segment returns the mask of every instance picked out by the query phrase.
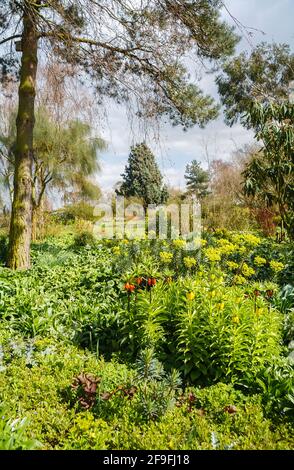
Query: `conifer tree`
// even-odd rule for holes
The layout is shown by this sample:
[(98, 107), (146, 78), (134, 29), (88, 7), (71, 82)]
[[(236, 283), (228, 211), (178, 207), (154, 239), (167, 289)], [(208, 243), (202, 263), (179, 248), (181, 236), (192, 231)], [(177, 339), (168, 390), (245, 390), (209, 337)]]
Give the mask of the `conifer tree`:
[(117, 191), (118, 194), (127, 197), (137, 197), (142, 199), (145, 208), (147, 208), (148, 204), (155, 204), (157, 205), (166, 202), (168, 194), (166, 188), (163, 184), (162, 176), (153, 154), (146, 144), (145, 142), (132, 147), (124, 174), (122, 175), (123, 181), (120, 187)]
[(208, 171), (202, 170), (200, 163), (195, 160), (194, 159), (191, 163), (186, 166), (186, 171), (185, 175), (187, 190), (188, 195), (194, 195), (200, 199), (204, 197), (209, 194), (209, 189), (208, 191), (210, 179)]

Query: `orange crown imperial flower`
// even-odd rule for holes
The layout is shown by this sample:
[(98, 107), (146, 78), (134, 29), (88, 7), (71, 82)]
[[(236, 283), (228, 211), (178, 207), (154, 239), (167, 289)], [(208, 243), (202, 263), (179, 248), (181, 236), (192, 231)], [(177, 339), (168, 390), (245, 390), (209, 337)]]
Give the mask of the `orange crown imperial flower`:
[(135, 289), (135, 285), (128, 283), (125, 284), (125, 289), (129, 292), (133, 292)]
[(149, 278), (148, 281), (148, 286), (152, 287), (156, 285), (157, 282), (155, 278)]

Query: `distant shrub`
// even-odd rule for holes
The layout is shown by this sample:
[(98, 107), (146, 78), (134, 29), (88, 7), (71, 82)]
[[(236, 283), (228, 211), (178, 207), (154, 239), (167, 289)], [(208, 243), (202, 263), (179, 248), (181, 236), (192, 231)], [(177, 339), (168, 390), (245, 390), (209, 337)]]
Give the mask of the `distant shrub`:
[(70, 224), (75, 222), (76, 220), (81, 219), (89, 221), (95, 221), (94, 212), (94, 208), (90, 204), (84, 203), (80, 203), (78, 204), (66, 206), (56, 211), (52, 214), (53, 221), (56, 223)]
[(83, 231), (83, 232), (77, 234), (74, 239), (74, 246), (79, 247), (84, 247), (89, 246), (91, 247), (95, 245), (96, 241), (95, 237), (94, 236), (91, 232), (87, 231)]

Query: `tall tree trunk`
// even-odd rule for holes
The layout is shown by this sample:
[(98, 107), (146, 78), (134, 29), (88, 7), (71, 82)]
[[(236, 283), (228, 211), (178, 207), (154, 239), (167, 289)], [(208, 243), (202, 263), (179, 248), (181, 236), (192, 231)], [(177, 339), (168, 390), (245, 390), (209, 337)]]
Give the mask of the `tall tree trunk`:
[(7, 265), (13, 269), (28, 269), (30, 266), (30, 251), (31, 235), (32, 213), (32, 163), (33, 141), (33, 132), (35, 120), (34, 114), (35, 100), (35, 91), (37, 67), (38, 60), (37, 59), (38, 39), (35, 25), (33, 9), (29, 11), (25, 11), (23, 19), (22, 50), (21, 71), (19, 91), (19, 100), (17, 120), (16, 122), (17, 128), (15, 159), (14, 188), (14, 194), (10, 227), (9, 247)]

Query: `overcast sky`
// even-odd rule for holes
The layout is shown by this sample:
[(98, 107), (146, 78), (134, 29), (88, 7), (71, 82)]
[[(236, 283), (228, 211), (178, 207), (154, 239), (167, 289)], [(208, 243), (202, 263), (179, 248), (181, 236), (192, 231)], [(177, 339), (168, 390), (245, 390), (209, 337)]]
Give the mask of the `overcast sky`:
[[(195, 159), (203, 161), (205, 167), (206, 155), (211, 159), (217, 158), (228, 159), (234, 150), (252, 141), (252, 134), (238, 125), (231, 128), (225, 125), (222, 114), (218, 119), (207, 126), (204, 130), (196, 127), (186, 132), (180, 128), (164, 125), (160, 131), (159, 140), (149, 137), (148, 143), (156, 155), (157, 159), (166, 182), (175, 187), (184, 187), (184, 174), (186, 164)], [(244, 25), (255, 29), (250, 40), (252, 45), (263, 41), (285, 43), (289, 44), (294, 51), (294, 0), (224, 0), (230, 13)], [(108, 142), (108, 150), (102, 154), (101, 162), (102, 170), (97, 178), (100, 185), (105, 191), (111, 190), (116, 182), (120, 180), (120, 175), (124, 169), (131, 145), (144, 139), (144, 134), (133, 128), (135, 123), (131, 124), (125, 111), (113, 104), (109, 107), (107, 120), (100, 130), (102, 137)], [(218, 99), (217, 91), (212, 75), (202, 77), (201, 84), (203, 90)], [(238, 51), (252, 48), (245, 35), (238, 47)], [(232, 24), (234, 20), (224, 11), (225, 18)]]

